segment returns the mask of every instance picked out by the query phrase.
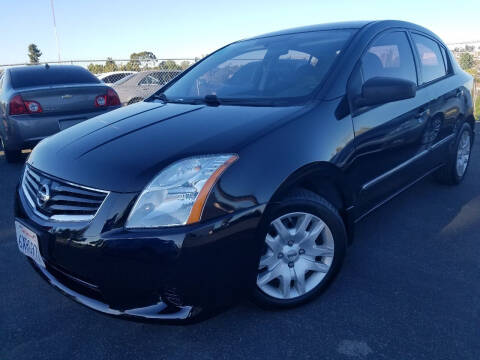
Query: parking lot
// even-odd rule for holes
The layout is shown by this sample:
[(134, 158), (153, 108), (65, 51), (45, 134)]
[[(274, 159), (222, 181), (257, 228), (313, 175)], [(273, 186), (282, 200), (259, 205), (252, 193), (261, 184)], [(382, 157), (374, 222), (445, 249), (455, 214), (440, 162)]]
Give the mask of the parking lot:
[(132, 322), (104, 316), (69, 300), (42, 281), (16, 249), (12, 211), (13, 192), (23, 164), (7, 164), (0, 152), (0, 360), (15, 359), (127, 359), (198, 358), (203, 359), (232, 358), (393, 359), (478, 359), (480, 354), (480, 147), (477, 140), (469, 173), (461, 186), (452, 188), (438, 185), (428, 177), (371, 215), (358, 225), (354, 244), (349, 249), (344, 268), (330, 288), (316, 301), (294, 310), (275, 312), (261, 310), (246, 300), (206, 321), (188, 326), (178, 326)]

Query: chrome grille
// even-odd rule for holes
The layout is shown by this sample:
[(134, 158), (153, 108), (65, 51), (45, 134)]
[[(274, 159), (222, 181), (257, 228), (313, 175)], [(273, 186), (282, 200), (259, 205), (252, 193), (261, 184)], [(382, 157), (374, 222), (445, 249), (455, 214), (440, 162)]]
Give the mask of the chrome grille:
[(109, 192), (93, 189), (65, 182), (46, 176), (38, 171), (27, 165), (25, 171), (22, 181), (22, 190), (32, 209), (36, 214), (42, 218), (54, 221), (89, 221), (93, 219)]

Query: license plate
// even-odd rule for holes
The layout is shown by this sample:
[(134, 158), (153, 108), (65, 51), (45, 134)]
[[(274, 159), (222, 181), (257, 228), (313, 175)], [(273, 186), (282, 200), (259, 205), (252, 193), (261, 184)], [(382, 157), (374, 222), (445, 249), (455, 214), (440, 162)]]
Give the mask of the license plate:
[(18, 247), (21, 252), (27, 256), (31, 258), (40, 266), (45, 268), (45, 264), (41, 255), (40, 252), (37, 235), (32, 231), (18, 222), (15, 222), (17, 242)]
[(71, 120), (68, 119), (64, 120), (59, 120), (59, 128), (60, 130), (64, 130), (77, 124), (84, 121), (86, 119), (73, 119)]

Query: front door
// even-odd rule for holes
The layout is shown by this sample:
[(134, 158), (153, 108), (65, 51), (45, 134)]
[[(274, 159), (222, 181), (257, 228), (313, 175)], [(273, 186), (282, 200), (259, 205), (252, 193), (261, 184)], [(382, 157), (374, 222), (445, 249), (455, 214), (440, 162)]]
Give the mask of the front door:
[[(378, 205), (420, 176), (426, 165), (428, 149), (423, 134), (429, 119), (429, 102), (427, 94), (424, 89), (419, 88), (414, 98), (354, 110), (352, 116), (356, 148), (354, 160), (348, 170), (348, 174), (355, 184), (357, 196), (357, 210), (359, 215)], [(362, 84), (369, 79), (376, 77), (387, 77), (400, 78), (418, 83), (414, 57), (407, 33), (403, 31), (393, 31), (379, 34), (362, 57), (361, 62), (356, 68)]]

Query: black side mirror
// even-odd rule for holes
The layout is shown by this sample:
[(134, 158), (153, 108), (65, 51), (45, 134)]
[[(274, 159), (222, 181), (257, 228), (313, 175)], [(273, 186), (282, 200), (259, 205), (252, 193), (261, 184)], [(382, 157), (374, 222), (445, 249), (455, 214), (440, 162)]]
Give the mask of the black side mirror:
[(416, 84), (411, 81), (397, 78), (387, 77), (375, 77), (366, 81), (362, 86), (361, 95), (355, 99), (355, 106), (360, 107), (377, 105), (395, 101), (407, 99), (415, 97), (416, 93)]

